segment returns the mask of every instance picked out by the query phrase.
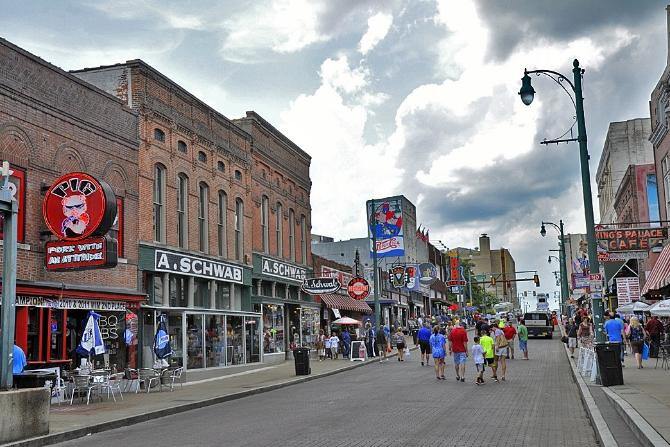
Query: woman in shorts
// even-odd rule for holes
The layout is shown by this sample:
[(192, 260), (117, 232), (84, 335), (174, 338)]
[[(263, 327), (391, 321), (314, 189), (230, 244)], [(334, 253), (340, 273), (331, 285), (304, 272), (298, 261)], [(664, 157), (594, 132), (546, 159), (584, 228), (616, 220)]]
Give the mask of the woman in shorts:
[(405, 343), (405, 336), (400, 327), (394, 335), (394, 340), (396, 344), (397, 350), (397, 357), (400, 362), (404, 361), (404, 351), (406, 346)]
[(444, 372), (445, 370), (446, 341), (446, 337), (440, 333), (440, 325), (433, 326), (433, 333), (430, 338), (430, 345), (434, 361), (434, 364), (437, 380), (445, 380)]

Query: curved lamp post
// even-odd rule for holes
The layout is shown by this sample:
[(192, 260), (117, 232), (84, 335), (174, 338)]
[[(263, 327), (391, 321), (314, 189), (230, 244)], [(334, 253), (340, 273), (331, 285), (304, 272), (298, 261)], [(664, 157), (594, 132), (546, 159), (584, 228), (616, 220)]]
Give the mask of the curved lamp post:
[[(582, 182), (589, 260), (589, 271), (597, 273), (599, 269), (596, 240), (589, 166), (589, 158), (587, 146), (587, 138), (584, 114), (582, 90), (582, 78), (584, 70), (580, 68), (579, 62), (576, 58), (573, 62), (573, 83), (565, 76), (560, 73), (550, 70), (524, 70), (521, 88), (519, 92), (522, 102), (526, 105), (530, 105), (534, 99), (535, 91), (531, 84), (531, 74), (547, 76), (556, 82), (568, 95), (575, 106), (578, 135), (577, 139), (559, 139), (543, 142), (544, 144), (561, 142), (578, 141), (579, 145)], [(601, 295), (592, 294), (591, 298), (594, 323), (596, 330), (596, 341), (605, 342), (605, 335), (602, 328), (604, 311)], [(568, 84), (574, 95), (567, 89), (565, 84)]]
[[(559, 242), (560, 249), (559, 251), (560, 257), (558, 258), (560, 267), (561, 287), (561, 310), (564, 310), (569, 298), (569, 290), (567, 276), (566, 256), (564, 242), (564, 229), (562, 220), (560, 220), (558, 225), (552, 222), (541, 221), (541, 226), (540, 233), (542, 237), (546, 237), (546, 230), (545, 225), (551, 225), (558, 231), (560, 243)], [(548, 260), (550, 264), (552, 256), (550, 256)]]

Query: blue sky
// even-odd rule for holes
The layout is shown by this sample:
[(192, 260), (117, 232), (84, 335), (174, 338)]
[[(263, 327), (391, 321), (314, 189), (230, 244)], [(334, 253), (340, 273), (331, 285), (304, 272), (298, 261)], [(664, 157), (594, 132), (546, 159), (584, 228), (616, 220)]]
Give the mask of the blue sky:
[(555, 69), (570, 75), (571, 61), (578, 57), (585, 70), (584, 87), (592, 175), (595, 171), (609, 122), (648, 116), (648, 98), (664, 67), (667, 55), (665, 3), (653, 0), (636, 1), (520, 0), (511, 3), (493, 0), (348, 0), (168, 1), (140, 0), (58, 1), (1, 1), (0, 35), (66, 70), (143, 59), (230, 118), (241, 117), (247, 109), (257, 111), (312, 155), (312, 231), (342, 239), (364, 235), (364, 201), (372, 197), (404, 194), (417, 204), (419, 221), (448, 246), (476, 246), (478, 234), (488, 232), (494, 247), (510, 248), (520, 270), (539, 269), (544, 291), (556, 290), (546, 250), (555, 246), (555, 238), (539, 238), (539, 221), (564, 219), (568, 232), (584, 232), (577, 146), (542, 147), (537, 141), (561, 135), (570, 125), (574, 114), (568, 98), (550, 80), (532, 79), (538, 96), (530, 108), (522, 105), (517, 94), (524, 67)]

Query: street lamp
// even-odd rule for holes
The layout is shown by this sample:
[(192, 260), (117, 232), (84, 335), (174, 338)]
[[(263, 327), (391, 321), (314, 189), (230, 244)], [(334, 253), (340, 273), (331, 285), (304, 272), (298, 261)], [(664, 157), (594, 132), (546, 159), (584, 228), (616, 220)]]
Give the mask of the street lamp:
[[(574, 141), (578, 141), (579, 145), (582, 185), (588, 248), (590, 272), (599, 272), (595, 231), (589, 164), (589, 156), (587, 146), (587, 137), (584, 113), (582, 89), (582, 78), (584, 70), (579, 67), (579, 62), (576, 58), (573, 62), (573, 82), (563, 75), (555, 71), (549, 70), (524, 70), (521, 88), (519, 92), (522, 102), (526, 105), (531, 105), (535, 92), (531, 84), (530, 74), (544, 75), (555, 81), (569, 96), (575, 107), (578, 132), (578, 138), (547, 140), (543, 141), (544, 144)], [(602, 328), (604, 311), (602, 299), (602, 295), (591, 294), (594, 323), (596, 330), (596, 341), (605, 342), (605, 335)], [(565, 85), (567, 84), (571, 87), (574, 97), (569, 92)]]
[(542, 221), (540, 233), (544, 238), (546, 235), (546, 229), (545, 225), (550, 225), (558, 231), (560, 243), (559, 258), (550, 255), (547, 262), (551, 263), (551, 257), (559, 260), (561, 281), (561, 305), (562, 307), (566, 306), (569, 295), (569, 290), (567, 278), (567, 273), (564, 232), (564, 226), (562, 220), (559, 220), (559, 224), (557, 226), (555, 223)]

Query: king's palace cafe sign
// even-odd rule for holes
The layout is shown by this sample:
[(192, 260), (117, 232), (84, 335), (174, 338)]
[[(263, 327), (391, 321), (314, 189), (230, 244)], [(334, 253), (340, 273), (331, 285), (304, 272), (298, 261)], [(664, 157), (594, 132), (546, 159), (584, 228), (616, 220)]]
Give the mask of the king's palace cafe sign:
[(58, 298), (39, 296), (16, 295), (15, 302), (15, 306), (27, 306), (57, 309), (84, 310), (112, 311), (121, 312), (126, 311), (126, 302), (120, 301), (94, 300), (90, 299), (68, 298), (66, 297)]

